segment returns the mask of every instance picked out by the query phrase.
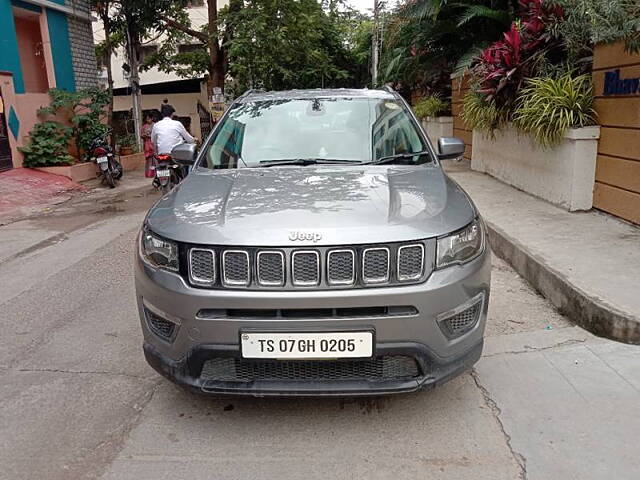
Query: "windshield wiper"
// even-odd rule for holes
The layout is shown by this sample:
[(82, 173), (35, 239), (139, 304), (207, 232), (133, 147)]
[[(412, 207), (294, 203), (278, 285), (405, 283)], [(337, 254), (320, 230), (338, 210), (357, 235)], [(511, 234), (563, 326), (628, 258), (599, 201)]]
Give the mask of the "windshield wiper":
[(397, 160), (402, 159), (408, 159), (412, 158), (416, 156), (431, 155), (430, 151), (424, 150), (426, 151), (412, 152), (408, 152), (391, 155), (382, 157), (370, 162), (364, 162), (369, 165), (386, 164), (391, 163)]
[(258, 166), (262, 167), (266, 167), (286, 165), (299, 165), (303, 166), (321, 164), (335, 164), (362, 163), (356, 160), (327, 159), (317, 158), (297, 158), (293, 159), (288, 159), (266, 160), (260, 161)]

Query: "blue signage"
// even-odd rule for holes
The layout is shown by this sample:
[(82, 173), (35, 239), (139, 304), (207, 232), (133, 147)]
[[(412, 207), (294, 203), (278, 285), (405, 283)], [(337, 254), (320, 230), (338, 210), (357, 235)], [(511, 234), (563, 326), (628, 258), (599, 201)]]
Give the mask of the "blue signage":
[(627, 95), (640, 94), (640, 78), (636, 78), (620, 79), (620, 69), (613, 70), (605, 72), (604, 89), (603, 95)]

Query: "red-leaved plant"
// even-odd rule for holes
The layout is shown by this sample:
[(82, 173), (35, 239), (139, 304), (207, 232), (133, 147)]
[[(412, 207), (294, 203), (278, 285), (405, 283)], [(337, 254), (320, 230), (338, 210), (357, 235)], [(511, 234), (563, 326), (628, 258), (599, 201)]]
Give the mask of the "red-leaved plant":
[(485, 96), (485, 100), (495, 102), (496, 106), (500, 108), (511, 106), (515, 100), (517, 92), (525, 80), (533, 75), (536, 58), (544, 53), (553, 46), (551, 37), (547, 31), (547, 26), (561, 19), (564, 13), (561, 7), (542, 0), (520, 0), (521, 13), (518, 20), (513, 22), (509, 30), (503, 34), (503, 39), (492, 44), (482, 52), (472, 70), (473, 75), (480, 85), (477, 92)]

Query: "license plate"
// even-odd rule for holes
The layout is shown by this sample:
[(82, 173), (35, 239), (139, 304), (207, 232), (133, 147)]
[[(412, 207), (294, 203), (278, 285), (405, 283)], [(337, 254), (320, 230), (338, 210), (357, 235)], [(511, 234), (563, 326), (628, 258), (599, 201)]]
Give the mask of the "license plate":
[(103, 156), (101, 157), (97, 157), (96, 160), (98, 164), (106, 163), (108, 161), (108, 157), (107, 156)]
[(295, 333), (250, 333), (246, 332), (241, 334), (241, 349), (243, 358), (296, 359), (353, 358), (366, 358), (373, 356), (373, 332)]
[(170, 176), (170, 170), (166, 169), (157, 169), (156, 172), (156, 176), (159, 178), (166, 178)]

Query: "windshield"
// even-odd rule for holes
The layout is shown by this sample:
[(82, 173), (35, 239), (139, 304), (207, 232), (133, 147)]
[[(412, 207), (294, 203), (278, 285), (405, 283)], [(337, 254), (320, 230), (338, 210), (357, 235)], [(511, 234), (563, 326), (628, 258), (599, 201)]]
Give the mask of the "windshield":
[[(280, 99), (242, 103), (232, 106), (212, 141), (208, 144), (201, 165), (211, 168), (236, 168), (262, 166), (270, 162), (312, 160), (320, 164), (324, 161), (369, 162), (392, 155), (425, 151), (427, 147), (418, 131), (415, 123), (402, 104), (394, 100), (375, 98), (309, 98), (305, 99)], [(398, 162), (412, 164), (429, 162), (431, 157), (427, 154), (411, 157)]]

